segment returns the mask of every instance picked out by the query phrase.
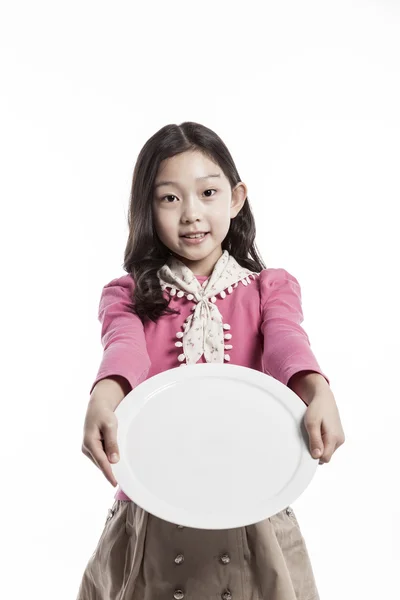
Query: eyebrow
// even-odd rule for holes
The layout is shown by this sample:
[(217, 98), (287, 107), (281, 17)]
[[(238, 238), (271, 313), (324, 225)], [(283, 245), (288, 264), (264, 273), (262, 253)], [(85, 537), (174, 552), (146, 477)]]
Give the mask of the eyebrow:
[[(166, 185), (174, 185), (178, 186), (179, 185), (177, 182), (169, 181), (161, 181), (156, 184), (155, 183), (154, 189), (156, 189), (159, 187)], [(212, 178), (219, 178), (222, 176), (219, 174), (209, 174), (209, 175), (201, 177), (196, 178), (196, 181), (204, 180)]]

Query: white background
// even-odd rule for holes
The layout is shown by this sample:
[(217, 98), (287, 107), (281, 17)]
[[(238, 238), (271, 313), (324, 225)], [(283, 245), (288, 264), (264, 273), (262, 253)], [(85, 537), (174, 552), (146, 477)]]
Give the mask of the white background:
[(328, 465), (319, 468), (311, 485), (293, 505), (308, 546), (322, 600), (394, 598), (398, 595), (400, 512), (398, 486), (399, 376), (399, 274), (398, 209), (400, 186), (400, 7), (396, 0), (236, 2), (81, 2), (3, 2), (0, 17), (1, 218), (2, 550), (1, 596), (14, 599), (69, 600), (75, 598), (84, 568), (97, 543), (115, 491), (99, 471), (81, 452), (83, 425), (89, 393), (102, 353), (97, 312), (102, 286), (121, 274), (127, 231), (127, 209), (134, 162), (145, 141), (163, 125), (193, 120), (212, 128), (222, 137), (233, 155), (257, 219), (259, 247), (268, 267), (284, 267), (301, 283), (306, 330), (321, 367), (328, 375), (340, 410), (347, 439)]

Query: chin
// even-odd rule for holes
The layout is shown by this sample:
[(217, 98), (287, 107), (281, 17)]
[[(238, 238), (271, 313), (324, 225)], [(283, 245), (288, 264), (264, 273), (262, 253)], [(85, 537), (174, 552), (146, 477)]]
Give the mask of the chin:
[(221, 255), (222, 253), (221, 246), (219, 246), (209, 249), (193, 249), (193, 251), (187, 251), (186, 249), (179, 253), (188, 260), (197, 262), (205, 260), (215, 254)]

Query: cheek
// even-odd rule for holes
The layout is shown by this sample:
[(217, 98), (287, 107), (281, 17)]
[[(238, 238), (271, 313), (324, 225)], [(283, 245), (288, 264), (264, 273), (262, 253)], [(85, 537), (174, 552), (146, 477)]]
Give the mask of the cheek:
[(226, 233), (230, 226), (230, 210), (228, 205), (228, 207), (224, 205), (218, 208), (213, 214), (211, 220), (213, 227), (216, 231)]
[(158, 211), (154, 211), (153, 214), (154, 225), (157, 233), (162, 242), (164, 241), (173, 235), (174, 231), (174, 222), (173, 215), (167, 211), (166, 211), (161, 215)]
[(153, 214), (153, 222), (154, 228), (161, 242), (165, 244), (166, 242), (165, 233), (160, 220), (156, 214)]

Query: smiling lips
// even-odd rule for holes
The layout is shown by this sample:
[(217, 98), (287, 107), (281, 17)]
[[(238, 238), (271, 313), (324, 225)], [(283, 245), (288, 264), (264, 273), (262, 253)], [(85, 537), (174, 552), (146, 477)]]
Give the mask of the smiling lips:
[(197, 232), (199, 233), (188, 234), (181, 237), (183, 237), (191, 239), (196, 238), (204, 237), (206, 234), (206, 232)]
[(202, 242), (208, 234), (208, 232), (200, 232), (198, 233), (188, 234), (181, 237), (188, 243), (194, 244)]

